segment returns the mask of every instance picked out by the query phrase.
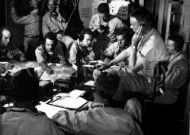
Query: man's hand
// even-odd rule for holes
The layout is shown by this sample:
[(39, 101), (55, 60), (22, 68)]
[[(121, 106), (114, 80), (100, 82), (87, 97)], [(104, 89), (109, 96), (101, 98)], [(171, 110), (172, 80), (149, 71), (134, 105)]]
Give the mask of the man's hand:
[(97, 64), (96, 67), (101, 71), (106, 69), (110, 67), (111, 66), (107, 63), (103, 63), (101, 64)]
[(95, 81), (99, 76), (100, 76), (101, 72), (100, 70), (96, 69), (93, 71), (93, 77)]
[(51, 69), (48, 65), (45, 69), (45, 71), (49, 74), (53, 74), (54, 73), (52, 67)]

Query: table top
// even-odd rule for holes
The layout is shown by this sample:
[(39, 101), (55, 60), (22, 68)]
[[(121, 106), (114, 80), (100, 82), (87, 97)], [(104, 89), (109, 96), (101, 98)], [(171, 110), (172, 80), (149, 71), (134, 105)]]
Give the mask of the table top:
[(35, 68), (34, 69), (37, 74), (39, 78), (40, 76), (39, 80), (44, 81), (49, 81), (53, 82), (57, 80), (58, 79), (69, 79), (72, 73), (76, 72), (76, 70), (71, 67), (73, 66), (68, 66), (60, 64), (53, 63), (49, 63), (48, 66), (50, 66), (53, 70), (54, 71), (53, 74), (47, 74), (45, 70), (44, 72), (42, 68), (37, 62), (33, 61), (29, 61), (25, 62), (16, 62), (12, 63), (6, 62), (0, 62), (0, 64), (4, 66), (6, 68), (6, 72), (0, 75), (5, 75), (9, 72), (12, 76), (13, 75), (19, 71), (23, 69), (31, 68)]

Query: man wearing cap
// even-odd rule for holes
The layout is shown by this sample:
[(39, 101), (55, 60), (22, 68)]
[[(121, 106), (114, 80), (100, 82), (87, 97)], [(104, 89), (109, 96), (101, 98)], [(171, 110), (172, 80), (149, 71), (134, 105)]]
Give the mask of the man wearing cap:
[(17, 75), (13, 76), (12, 83), (11, 94), (14, 99), (14, 107), (10, 108), (4, 113), (0, 116), (0, 122), (1, 132), (0, 130), (1, 135), (49, 135), (63, 135), (64, 133), (58, 129), (54, 122), (47, 118), (47, 116), (43, 113), (38, 112), (35, 107), (38, 103), (39, 99), (39, 82), (37, 78), (34, 74), (34, 70), (32, 69), (25, 69), (20, 71)]

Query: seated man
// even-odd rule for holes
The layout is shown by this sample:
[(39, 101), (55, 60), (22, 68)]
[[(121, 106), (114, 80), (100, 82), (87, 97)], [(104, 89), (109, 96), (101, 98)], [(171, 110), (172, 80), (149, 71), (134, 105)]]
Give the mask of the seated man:
[(0, 32), (1, 36), (0, 37), (1, 38), (0, 45), (0, 61), (12, 61), (10, 60), (17, 61), (23, 61), (25, 60), (25, 56), (24, 55), (19, 49), (15, 47), (11, 41), (12, 37), (11, 32), (8, 28), (5, 27), (1, 29)]
[(78, 39), (71, 44), (70, 45), (68, 48), (67, 55), (69, 65), (70, 64), (78, 67), (82, 65), (82, 61), (86, 61), (93, 60), (95, 56), (93, 51), (92, 50), (90, 45), (93, 37), (93, 34), (89, 28), (86, 28), (82, 30)]
[[(170, 55), (169, 62), (165, 74), (165, 91), (162, 92), (164, 93), (157, 96), (156, 96), (152, 103), (147, 104), (147, 109), (146, 107), (148, 114), (145, 116), (147, 116), (145, 120), (147, 125), (147, 128), (151, 129), (152, 133), (153, 134), (157, 135), (163, 134), (161, 135), (173, 134), (177, 133), (178, 125), (177, 125), (179, 114), (178, 115), (179, 109), (176, 105), (176, 101), (178, 100), (178, 96), (180, 92), (179, 89), (184, 85), (188, 78), (188, 62), (183, 53), (182, 52), (184, 41), (182, 36), (180, 35), (171, 35), (168, 37), (167, 48)], [(159, 124), (158, 126), (158, 123), (162, 123), (161, 125)], [(154, 131), (159, 131), (155, 133)]]
[(120, 28), (122, 29), (119, 29), (116, 38), (117, 36), (117, 41), (110, 45), (104, 52), (104, 56), (110, 60), (115, 59), (113, 58), (117, 58), (115, 57), (119, 55), (119, 53), (120, 53), (129, 47), (130, 41), (130, 40), (132, 37), (130, 34), (128, 29)]
[[(94, 101), (95, 102), (91, 102), (87, 105), (81, 109), (77, 111), (68, 111), (70, 110), (62, 111), (58, 112), (53, 118), (60, 126), (62, 128), (68, 132), (76, 134), (107, 135), (130, 135), (132, 134), (141, 135), (143, 134), (138, 124), (133, 118), (134, 115), (129, 114), (128, 112), (123, 109), (119, 108), (116, 108), (112, 107), (109, 101), (115, 93), (117, 89), (120, 80), (118, 74), (103, 72), (97, 79), (95, 83), (94, 94), (93, 93)], [(130, 112), (135, 112), (133, 111), (129, 111), (129, 109), (126, 109)], [(128, 102), (128, 103), (132, 105), (133, 104)]]
[(54, 122), (47, 118), (47, 116), (43, 113), (38, 112), (35, 107), (38, 104), (39, 100), (39, 83), (38, 79), (34, 75), (34, 70), (32, 73), (29, 69), (25, 69), (20, 71), (20, 73), (13, 77), (12, 84), (12, 90), (11, 88), (12, 95), (14, 99), (14, 107), (8, 108), (7, 111), (0, 115), (1, 120), (0, 118), (1, 135), (49, 135), (63, 135), (64, 133), (58, 129)]
[(65, 64), (65, 61), (66, 47), (60, 42), (59, 41), (57, 45), (57, 42), (56, 37), (54, 33), (50, 32), (46, 34), (45, 39), (45, 43), (36, 48), (35, 53), (37, 61), (43, 69), (45, 69), (46, 72), (50, 74), (51, 73), (54, 71), (48, 66), (47, 67), (47, 63), (58, 63)]

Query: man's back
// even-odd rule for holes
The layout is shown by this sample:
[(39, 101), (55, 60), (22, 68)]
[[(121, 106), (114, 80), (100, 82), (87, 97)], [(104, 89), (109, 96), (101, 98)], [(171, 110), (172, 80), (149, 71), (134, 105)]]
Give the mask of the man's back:
[(58, 135), (63, 134), (56, 126), (55, 124), (44, 115), (43, 114), (30, 112), (29, 110), (21, 108), (16, 108), (12, 109), (11, 110), (11, 111), (3, 113), (5, 114), (0, 115), (0, 128), (1, 126), (0, 134), (3, 135)]
[(69, 129), (69, 132), (72, 132), (77, 134), (96, 135), (129, 135), (134, 134), (143, 135), (142, 131), (136, 121), (132, 118), (130, 114), (122, 109), (109, 107), (102, 107), (101, 105), (97, 105), (97, 107), (95, 106), (86, 111), (83, 111), (76, 113), (73, 111), (64, 111), (59, 113), (54, 116), (54, 120), (60, 124), (61, 124), (63, 128), (67, 130)]

